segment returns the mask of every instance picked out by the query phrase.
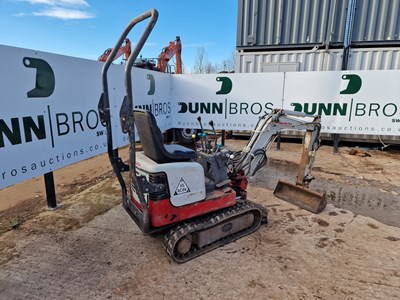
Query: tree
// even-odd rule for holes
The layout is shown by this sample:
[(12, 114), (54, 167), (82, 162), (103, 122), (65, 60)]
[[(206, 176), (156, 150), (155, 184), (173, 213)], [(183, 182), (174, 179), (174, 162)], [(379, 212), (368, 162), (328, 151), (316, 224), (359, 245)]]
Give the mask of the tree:
[(235, 70), (235, 52), (232, 52), (229, 58), (225, 60), (223, 60), (221, 64), (217, 63), (213, 64), (208, 60), (206, 52), (204, 48), (205, 47), (201, 47), (199, 48), (198, 48), (196, 56), (194, 65), (192, 69), (192, 73), (199, 74), (204, 74), (217, 73), (222, 71), (226, 72), (230, 72)]
[(207, 65), (209, 64), (206, 53), (204, 47), (201, 47), (197, 49), (196, 58), (195, 56), (195, 61), (194, 65), (192, 69), (192, 73), (201, 74), (206, 72)]
[(235, 70), (235, 52), (233, 51), (232, 50), (231, 54), (228, 59), (223, 61), (224, 68), (224, 72), (225, 71), (231, 72)]

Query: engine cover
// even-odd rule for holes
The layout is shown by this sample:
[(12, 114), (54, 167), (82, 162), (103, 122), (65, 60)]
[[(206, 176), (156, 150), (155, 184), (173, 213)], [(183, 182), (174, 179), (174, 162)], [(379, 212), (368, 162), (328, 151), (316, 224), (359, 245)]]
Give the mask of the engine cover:
[(170, 192), (170, 200), (173, 206), (178, 207), (204, 200), (206, 196), (204, 172), (203, 168), (199, 163), (190, 161), (186, 162), (178, 162), (159, 164), (155, 162), (146, 156), (145, 156), (143, 152), (138, 152), (136, 155), (136, 169), (139, 174), (145, 176), (149, 181), (149, 174), (164, 172), (167, 176), (168, 187)]

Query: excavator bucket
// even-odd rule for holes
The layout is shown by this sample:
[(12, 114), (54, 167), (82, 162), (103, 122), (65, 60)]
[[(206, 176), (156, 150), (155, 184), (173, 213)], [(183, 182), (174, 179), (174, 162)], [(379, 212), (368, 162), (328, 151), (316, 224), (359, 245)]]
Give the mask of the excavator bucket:
[(324, 209), (327, 203), (325, 194), (309, 189), (308, 187), (309, 181), (315, 178), (311, 174), (311, 169), (315, 157), (315, 153), (319, 146), (319, 142), (315, 135), (317, 133), (310, 130), (307, 130), (303, 138), (302, 150), (298, 173), (297, 176), (296, 183), (294, 184), (280, 179), (275, 189), (274, 194), (277, 197), (288, 202), (314, 213), (318, 213)]
[(324, 193), (321, 193), (302, 186), (294, 184), (290, 182), (280, 179), (273, 193), (277, 197), (290, 203), (314, 213), (318, 213), (324, 209), (327, 203), (326, 198)]

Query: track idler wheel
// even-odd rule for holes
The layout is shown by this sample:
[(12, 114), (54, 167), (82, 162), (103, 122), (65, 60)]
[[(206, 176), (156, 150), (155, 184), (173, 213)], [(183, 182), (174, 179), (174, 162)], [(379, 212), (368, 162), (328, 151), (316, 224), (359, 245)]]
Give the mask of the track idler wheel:
[(187, 254), (190, 250), (192, 245), (193, 239), (193, 238), (191, 234), (187, 234), (187, 235), (181, 238), (177, 243), (176, 247), (176, 251), (181, 255), (183, 255)]

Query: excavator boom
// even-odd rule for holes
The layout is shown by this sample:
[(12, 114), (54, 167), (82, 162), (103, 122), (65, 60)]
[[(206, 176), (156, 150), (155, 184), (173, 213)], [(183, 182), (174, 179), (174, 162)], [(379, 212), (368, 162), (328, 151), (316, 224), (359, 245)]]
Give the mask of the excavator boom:
[(174, 56), (176, 56), (176, 74), (182, 74), (182, 70), (181, 53), (182, 48), (181, 41), (179, 36), (177, 36), (175, 41), (171, 41), (167, 47), (163, 48), (163, 49), (158, 58), (158, 63), (157, 67), (158, 71), (162, 72), (166, 72), (168, 63), (170, 59)]
[[(125, 44), (121, 46), (113, 59), (113, 61), (114, 61), (123, 55), (125, 55), (124, 59), (127, 61), (131, 53), (131, 43), (129, 39), (127, 37), (125, 40)], [(107, 61), (107, 60), (111, 53), (113, 49), (114, 48), (109, 48), (104, 51), (104, 52), (98, 59), (98, 60), (103, 62)]]
[[(326, 205), (325, 195), (321, 193), (309, 189), (309, 184), (314, 178), (311, 173), (316, 153), (320, 144), (319, 140), (321, 127), (319, 116), (314, 116), (299, 112), (280, 109), (274, 109), (271, 113), (261, 118), (252, 134), (248, 143), (241, 152), (234, 152), (231, 164), (230, 178), (238, 178), (238, 176), (243, 180), (254, 175), (261, 167), (265, 165), (267, 157), (266, 153), (279, 133), (285, 130), (306, 130), (303, 140), (302, 150), (298, 173), (295, 185), (280, 179), (274, 193), (277, 197), (315, 213), (320, 212)], [(238, 185), (237, 192), (240, 195), (246, 191)]]
[[(176, 59), (176, 67), (175, 74), (182, 74), (182, 65), (181, 54), (182, 46), (180, 37), (176, 35), (176, 40), (169, 42), (168, 46), (163, 48), (157, 59), (157, 63), (157, 67), (154, 62), (156, 59), (144, 59), (140, 58), (139, 60), (134, 62), (134, 64), (136, 67), (159, 71), (160, 72), (166, 73), (168, 69), (168, 63), (175, 55)], [(113, 58), (113, 62), (124, 54), (124, 61), (128, 60), (131, 53), (131, 42), (127, 37), (125, 40), (125, 44), (120, 47), (118, 51)], [(113, 48), (107, 48), (104, 52), (98, 59), (100, 61), (105, 62), (108, 58), (112, 52)]]

